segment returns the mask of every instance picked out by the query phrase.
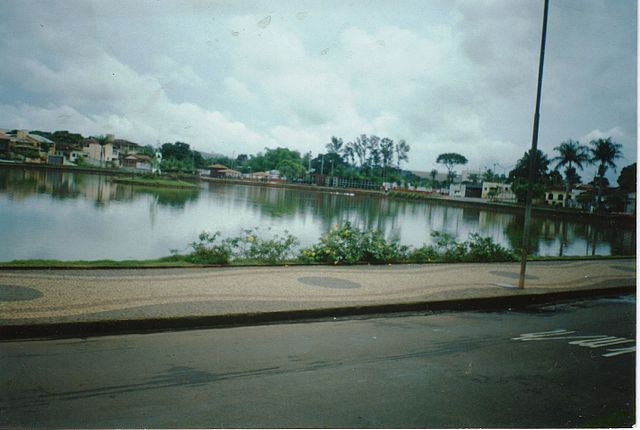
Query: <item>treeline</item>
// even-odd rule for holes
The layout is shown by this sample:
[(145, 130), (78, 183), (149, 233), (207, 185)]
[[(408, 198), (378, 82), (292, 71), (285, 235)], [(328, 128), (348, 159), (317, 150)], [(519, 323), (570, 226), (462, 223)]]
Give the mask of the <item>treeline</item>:
[[(558, 155), (551, 158), (541, 150), (537, 150), (536, 157), (536, 166), (533, 176), (533, 198), (544, 198), (545, 191), (552, 187), (564, 187), (567, 194), (578, 185), (582, 183), (582, 179), (578, 172), (591, 164), (597, 167), (595, 176), (588, 184), (592, 186), (590, 190), (578, 195), (577, 202), (583, 205), (593, 205), (597, 210), (620, 211), (624, 208), (627, 193), (636, 192), (636, 163), (627, 166), (622, 169), (617, 180), (619, 188), (609, 188), (609, 182), (605, 175), (610, 170), (616, 170), (618, 160), (622, 158), (621, 145), (609, 137), (592, 140), (588, 145), (584, 145), (577, 141), (570, 139), (553, 148)], [(514, 168), (509, 172), (508, 179), (519, 202), (525, 202), (530, 167), (531, 149), (519, 159)]]
[(235, 158), (223, 156), (209, 160), (226, 166), (244, 173), (261, 171), (278, 170), (281, 174), (289, 179), (314, 174), (326, 175), (359, 180), (367, 180), (378, 183), (385, 181), (390, 182), (405, 182), (409, 181), (418, 182), (419, 178), (407, 171), (402, 171), (402, 163), (407, 163), (410, 147), (403, 139), (397, 142), (389, 138), (362, 134), (352, 141), (345, 143), (342, 138), (332, 137), (325, 147), (325, 152), (314, 155), (310, 152), (302, 154), (298, 151), (280, 147), (274, 149), (268, 148), (256, 154), (240, 154)]

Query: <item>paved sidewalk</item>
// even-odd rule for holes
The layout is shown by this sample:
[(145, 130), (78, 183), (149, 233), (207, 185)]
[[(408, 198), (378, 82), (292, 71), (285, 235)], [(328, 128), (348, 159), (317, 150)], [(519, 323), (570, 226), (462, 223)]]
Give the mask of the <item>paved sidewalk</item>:
[(229, 324), (248, 324), (254, 322), (324, 316), (426, 309), (453, 309), (463, 307), (509, 307), (542, 297), (551, 299), (566, 296), (587, 294), (610, 288), (612, 293), (623, 286), (635, 291), (636, 281), (636, 261), (632, 259), (614, 260), (528, 262), (526, 289), (522, 290), (507, 287), (517, 283), (519, 263), (451, 264), (333, 267), (329, 266), (250, 267), (238, 268), (107, 270), (63, 270), (54, 271), (30, 270), (0, 271), (0, 337), (21, 337), (20, 332), (36, 326), (46, 335), (46, 327), (56, 327), (55, 333), (77, 330), (84, 323), (86, 330), (110, 326), (112, 331)]

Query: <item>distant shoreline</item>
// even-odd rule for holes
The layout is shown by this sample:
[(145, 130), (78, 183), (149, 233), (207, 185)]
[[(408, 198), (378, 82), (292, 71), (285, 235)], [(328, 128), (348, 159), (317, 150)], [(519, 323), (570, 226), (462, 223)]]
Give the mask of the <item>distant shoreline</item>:
[[(321, 192), (336, 194), (342, 194), (365, 195), (388, 198), (398, 200), (431, 202), (449, 206), (478, 209), (483, 209), (515, 214), (524, 214), (524, 204), (473, 200), (465, 198), (457, 198), (446, 196), (425, 194), (423, 198), (417, 200), (405, 198), (397, 195), (388, 195), (380, 190), (369, 190), (353, 188), (344, 188), (320, 186), (312, 184), (298, 184), (274, 182), (267, 182), (226, 178), (215, 178), (203, 176), (198, 176), (199, 180), (212, 183), (224, 183), (263, 187)], [(576, 221), (589, 222), (597, 221), (610, 224), (619, 223), (631, 224), (635, 226), (636, 216), (623, 214), (594, 214), (550, 207), (534, 206), (532, 210), (533, 214), (558, 219), (568, 219)], [(132, 172), (115, 169), (69, 166), (58, 166), (43, 164), (15, 163), (0, 161), (0, 168), (5, 167), (19, 169), (30, 169), (35, 170), (42, 169), (114, 176), (130, 176)], [(411, 190), (397, 190), (401, 192), (411, 193)]]

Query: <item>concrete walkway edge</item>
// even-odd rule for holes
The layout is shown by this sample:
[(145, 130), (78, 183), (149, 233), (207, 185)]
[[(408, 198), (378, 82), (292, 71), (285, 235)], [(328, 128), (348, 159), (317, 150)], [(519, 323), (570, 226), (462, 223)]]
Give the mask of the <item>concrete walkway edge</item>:
[(413, 312), (462, 311), (492, 311), (522, 308), (530, 305), (601, 296), (613, 296), (623, 294), (635, 294), (636, 286), (601, 288), (508, 296), (400, 303), (279, 311), (243, 313), (216, 315), (136, 319), (119, 319), (96, 321), (62, 322), (57, 323), (12, 325), (0, 326), (0, 341), (51, 338), (80, 338), (121, 334), (146, 333), (183, 330), (234, 327), (267, 324), (290, 323), (363, 316), (375, 317), (387, 314)]

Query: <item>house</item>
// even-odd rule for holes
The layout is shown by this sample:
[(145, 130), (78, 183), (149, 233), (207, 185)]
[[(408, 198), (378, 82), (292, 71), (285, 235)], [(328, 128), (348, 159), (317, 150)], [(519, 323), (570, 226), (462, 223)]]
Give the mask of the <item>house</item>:
[(100, 166), (104, 166), (108, 164), (112, 166), (119, 166), (119, 158), (120, 152), (118, 148), (110, 141), (102, 146), (99, 142), (92, 138), (85, 140), (85, 146), (82, 151), (86, 154), (86, 162), (93, 165)]
[(244, 175), (240, 172), (232, 169), (227, 169), (223, 172), (225, 176), (225, 177), (236, 178), (240, 178)]
[(482, 193), (482, 184), (462, 183), (452, 183), (449, 187), (449, 196), (454, 197), (463, 197), (467, 198), (471, 197), (476, 198), (480, 198)]
[(249, 174), (250, 178), (255, 179), (262, 180), (266, 180), (269, 178), (269, 174), (266, 172), (253, 172)]
[(4, 130), (0, 129), (0, 156), (4, 156), (5, 157), (9, 155), (11, 144), (11, 138), (6, 133)]
[[(112, 139), (112, 143), (115, 148), (117, 148), (120, 154), (127, 154), (136, 153), (140, 152), (140, 145), (136, 143), (123, 139)], [(108, 135), (111, 136), (113, 135)]]
[(225, 172), (229, 169), (228, 168), (221, 164), (217, 163), (209, 166), (208, 167), (210, 171), (210, 177), (212, 177), (221, 178), (226, 176)]
[(65, 159), (64, 155), (52, 154), (48, 154), (47, 157), (47, 164), (54, 165), (63, 166), (65, 163)]
[(514, 202), (517, 200), (516, 196), (513, 192), (510, 184), (493, 182), (483, 182), (482, 187), (481, 198), (496, 201)]
[(122, 162), (122, 166), (126, 169), (144, 171), (152, 171), (152, 157), (142, 154), (133, 153), (128, 155), (123, 158)]
[(52, 161), (49, 161), (51, 156), (60, 156), (64, 158), (63, 165), (75, 165), (80, 158), (84, 156), (83, 152), (79, 150), (75, 145), (69, 144), (57, 144), (52, 149), (48, 155), (47, 160), (47, 164), (58, 164), (57, 159), (55, 158), (51, 158)]
[(17, 130), (15, 134), (15, 138), (11, 140), (13, 140), (16, 145), (23, 145), (30, 146), (34, 148), (40, 149), (41, 144), (54, 145), (53, 141), (37, 134), (30, 133), (26, 130)]
[(568, 206), (567, 200), (570, 200), (571, 200), (571, 194), (567, 194), (566, 188), (562, 187), (553, 187), (544, 192), (544, 202), (551, 206), (558, 206), (563, 207)]

